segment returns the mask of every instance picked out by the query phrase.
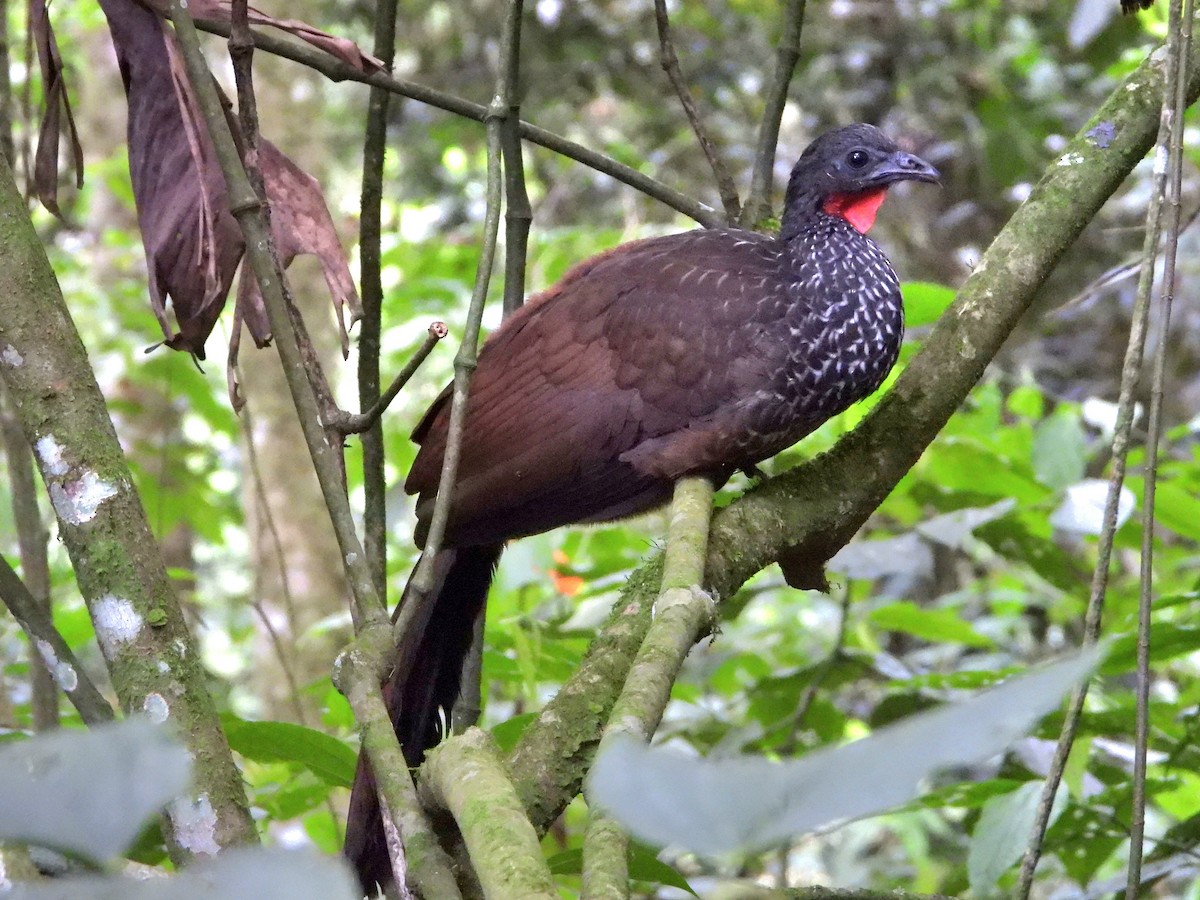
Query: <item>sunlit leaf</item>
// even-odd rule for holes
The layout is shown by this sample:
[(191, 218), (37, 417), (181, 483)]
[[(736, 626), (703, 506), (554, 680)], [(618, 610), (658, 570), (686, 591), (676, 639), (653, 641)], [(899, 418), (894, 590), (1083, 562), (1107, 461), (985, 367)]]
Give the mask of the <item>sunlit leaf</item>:
[(936, 283), (916, 281), (902, 283), (901, 290), (905, 313), (905, 320), (907, 325), (914, 328), (935, 322), (949, 306), (957, 294), (953, 289)]
[(322, 732), (287, 722), (257, 722), (244, 720), (231, 716), (224, 716), (223, 723), (231, 748), (246, 757), (261, 762), (291, 762), (303, 766), (328, 784), (347, 787), (352, 785), (358, 753), (343, 742)]
[(911, 602), (897, 602), (873, 610), (869, 616), (870, 621), (881, 629), (906, 633), (931, 642), (951, 642), (977, 647), (989, 647), (993, 645), (993, 641), (975, 630), (957, 611), (949, 609), (928, 609)]

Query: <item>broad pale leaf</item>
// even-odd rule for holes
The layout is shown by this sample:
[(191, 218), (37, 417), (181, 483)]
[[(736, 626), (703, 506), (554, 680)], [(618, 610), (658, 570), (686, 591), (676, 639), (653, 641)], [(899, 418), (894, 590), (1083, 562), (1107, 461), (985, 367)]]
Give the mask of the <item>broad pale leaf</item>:
[(0, 840), (47, 846), (102, 862), (118, 855), (132, 843), (150, 816), (188, 788), (190, 756), (163, 728), (141, 719), (131, 719), (82, 731), (64, 730), (42, 735), (0, 748)]
[(970, 699), (911, 717), (846, 746), (817, 751), (795, 762), (778, 763), (759, 757), (702, 760), (671, 749), (650, 749), (633, 739), (617, 738), (602, 747), (590, 777), (590, 800), (607, 810), (637, 837), (655, 845), (674, 845), (706, 856), (763, 848), (835, 821), (878, 813), (914, 798), (924, 777), (948, 766), (974, 763), (999, 752), (1057, 705), (1063, 694), (1089, 673), (1100, 656), (1095, 649), (1011, 680)]
[(218, 858), (197, 863), (182, 873), (161, 879), (138, 880), (100, 876), (50, 880), (36, 884), (18, 885), (9, 896), (17, 900), (353, 900), (362, 894), (346, 866), (337, 858), (321, 857), (311, 853), (260, 848), (226, 850)]

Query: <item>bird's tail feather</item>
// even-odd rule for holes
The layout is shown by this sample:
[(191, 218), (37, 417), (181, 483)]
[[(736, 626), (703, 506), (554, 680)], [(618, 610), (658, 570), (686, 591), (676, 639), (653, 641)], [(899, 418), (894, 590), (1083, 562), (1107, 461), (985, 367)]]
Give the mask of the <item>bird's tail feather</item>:
[[(462, 667), (472, 641), (474, 621), (483, 608), (502, 544), (443, 549), (434, 560), (434, 584), (430, 593), (429, 618), (409, 663), (402, 660), (382, 690), (409, 767), (419, 767), (426, 751), (437, 744), (441, 736), (441, 721), (447, 721), (459, 693)], [(356, 870), (365, 892), (373, 896), (377, 886), (391, 882), (391, 870), (374, 776), (364, 754), (360, 754), (347, 817), (347, 829), (343, 852)], [(400, 605), (407, 601), (410, 592), (407, 586)]]

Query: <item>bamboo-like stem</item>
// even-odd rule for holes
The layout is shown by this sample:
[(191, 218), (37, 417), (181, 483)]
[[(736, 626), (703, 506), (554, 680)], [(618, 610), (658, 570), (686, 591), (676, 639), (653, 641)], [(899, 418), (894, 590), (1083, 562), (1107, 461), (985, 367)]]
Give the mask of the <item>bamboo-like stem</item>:
[(520, 137), (520, 103), (519, 74), (523, 0), (510, 0), (504, 30), (507, 47), (498, 83), (498, 92), (508, 104), (500, 135), (505, 183), (505, 273), (503, 311), (506, 317), (524, 302), (527, 249), (532, 213), (524, 176), (522, 146)]
[[(601, 746), (620, 735), (632, 736), (644, 742), (649, 740), (660, 721), (670, 697), (671, 688), (692, 645), (706, 626), (710, 625), (716, 611), (714, 600), (700, 588), (703, 579), (714, 485), (704, 476), (682, 478), (675, 486), (667, 538), (661, 590), (654, 608), (654, 619), (639, 650), (604, 731)], [(628, 839), (605, 812), (593, 808), (584, 841), (582, 900), (620, 900), (629, 896), (627, 864)]]
[(439, 872), (448, 868), (425, 824), (379, 688), (394, 650), (388, 618), (354, 529), (353, 518), (342, 482), (340, 452), (327, 441), (315, 390), (305, 369), (308, 361), (300, 346), (285, 294), (285, 281), (274, 252), (260, 201), (248, 180), (199, 45), (198, 34), (181, 0), (171, 0), (170, 10), (191, 84), (203, 114), (226, 182), (231, 209), (243, 230), (249, 259), (260, 286), (277, 347), (344, 561), (357, 612), (358, 638), (337, 660), (333, 681), (347, 697), (364, 734), (364, 744), (394, 829), (405, 837), (406, 875), (413, 883), (440, 883), (442, 892), (429, 895), (451, 897)]
[[(1171, 107), (1175, 93), (1169, 72), (1164, 71), (1161, 82), (1160, 107), (1156, 152), (1164, 162), (1156, 171), (1146, 222), (1142, 267), (1133, 312), (1129, 339), (1122, 367), (1116, 424), (1112, 441), (1112, 467), (1098, 544), (1098, 552), (1085, 615), (1083, 643), (1090, 646), (1099, 639), (1116, 525), (1119, 500), (1124, 481), (1136, 403), (1135, 393), (1141, 377), (1156, 259), (1162, 231), (1162, 209), (1165, 190)], [(1088, 688), (1086, 683), (1072, 690), (1054, 754), (1045, 779), (1028, 845), (1023, 856), (1015, 896), (1023, 900), (1029, 897), (1054, 802), (1081, 719)]]
[(468, 728), (465, 733), (442, 743), (427, 755), (423, 768), (423, 789), (429, 790), (435, 803), (449, 810), (458, 824), (485, 896), (490, 900), (555, 900), (559, 897), (535, 832), (504, 768), (494, 742), (487, 733), (477, 728)]
[(248, 179), (204, 58), (193, 22), (180, 0), (171, 0), (170, 12), (191, 84), (203, 113), (226, 182), (231, 209), (245, 236), (247, 258), (260, 285), (271, 328), (323, 494), (346, 565), (349, 582), (362, 622), (385, 618), (382, 601), (376, 592), (354, 526), (348, 499), (342, 489), (340, 462), (337, 451), (326, 442), (317, 400), (306, 373), (306, 361), (301, 352), (284, 294), (282, 274), (272, 252), (272, 243), (260, 200)]
[(417, 624), (428, 620), (424, 608), (432, 585), (433, 563), (442, 544), (449, 519), (465, 424), (470, 379), (477, 364), (480, 327), (494, 264), (503, 194), (502, 125), (514, 102), (509, 93), (514, 90), (518, 63), (513, 57), (519, 53), (520, 3), (515, 3), (502, 39), (499, 75), (487, 122), (487, 176), (486, 209), (481, 250), (461, 344), (454, 363), (454, 376), (445, 450), (437, 495), (422, 555), (412, 579), (405, 603), (397, 622), (397, 644), (403, 642), (407, 632)]

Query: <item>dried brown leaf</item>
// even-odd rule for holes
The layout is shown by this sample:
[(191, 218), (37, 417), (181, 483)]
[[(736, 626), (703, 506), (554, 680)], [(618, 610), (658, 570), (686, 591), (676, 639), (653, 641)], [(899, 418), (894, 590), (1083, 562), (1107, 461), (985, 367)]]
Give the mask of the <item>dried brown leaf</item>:
[[(271, 232), (282, 266), (286, 269), (297, 255), (309, 253), (317, 257), (333, 302), (339, 327), (343, 356), (348, 355), (349, 344), (346, 316), (348, 310), (351, 325), (361, 317), (361, 308), (348, 263), (318, 182), (267, 140), (261, 144), (258, 162), (271, 208)], [(257, 283), (248, 270), (244, 271), (239, 283), (238, 309), (258, 346), (263, 346), (272, 338)]]
[[(154, 12), (133, 0), (100, 0), (112, 31), (130, 108), (128, 137), (131, 175), (148, 265), (152, 306), (162, 326), (168, 346), (204, 357), (204, 344), (224, 306), (244, 245), (241, 231), (228, 209), (225, 183), (201, 115), (185, 75), (174, 36)], [(263, 140), (258, 160), (272, 209), (272, 235), (284, 268), (301, 252), (318, 256), (337, 312), (344, 354), (348, 351), (346, 309), (356, 322), (361, 310), (348, 265), (318, 183), (268, 141)], [(270, 341), (271, 333), (257, 284), (248, 270), (240, 280), (230, 361), (235, 362), (242, 320), (260, 348)], [(232, 368), (229, 375), (232, 403), (240, 405)], [(168, 296), (178, 333), (174, 330), (166, 303)]]
[(63, 77), (63, 63), (49, 19), (45, 0), (29, 0), (29, 26), (40, 64), (45, 107), (40, 129), (34, 169), (33, 188), (39, 200), (51, 213), (61, 218), (61, 213), (57, 201), (60, 140), (64, 124), (70, 141), (75, 173), (76, 187), (83, 187), (83, 154)]
[[(130, 172), (147, 261), (151, 305), (161, 324), (168, 346), (204, 357), (204, 343), (221, 312), (244, 248), (240, 230), (228, 209), (226, 189), (203, 119), (190, 89), (173, 36), (154, 13), (131, 0), (99, 0), (109, 22), (129, 105), (128, 130)], [(166, 303), (169, 296), (178, 333), (173, 329)]]

